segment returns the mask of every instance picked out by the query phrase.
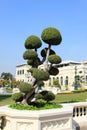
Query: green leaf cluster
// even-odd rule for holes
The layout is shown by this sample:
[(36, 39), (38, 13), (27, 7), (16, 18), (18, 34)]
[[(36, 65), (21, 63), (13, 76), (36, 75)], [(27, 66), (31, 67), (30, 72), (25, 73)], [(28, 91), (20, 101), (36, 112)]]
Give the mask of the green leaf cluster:
[(34, 78), (38, 81), (39, 81), (42, 80), (40, 81), (44, 80), (45, 81), (49, 79), (49, 73), (46, 71), (40, 70), (36, 68), (31, 68), (29, 71), (31, 72)]
[(21, 82), (18, 87), (19, 87), (19, 88), (22, 93), (26, 93), (26, 94), (32, 91), (32, 85), (25, 82)]
[(23, 55), (23, 57), (25, 60), (28, 59), (32, 59), (37, 58), (37, 52), (36, 52), (32, 50), (26, 50)]
[(32, 35), (28, 37), (25, 41), (25, 48), (28, 49), (36, 49), (40, 47), (41, 47), (42, 43), (39, 37), (35, 36), (36, 35)]
[(50, 63), (55, 64), (59, 64), (61, 61), (61, 59), (58, 55), (54, 54), (53, 55), (49, 55), (48, 59)]
[(58, 29), (57, 29), (53, 27), (49, 27), (45, 29), (44, 29), (41, 35), (42, 40), (46, 43), (48, 44), (55, 45), (59, 45), (61, 43), (62, 39), (61, 35)]
[(19, 93), (15, 93), (12, 95), (12, 99), (16, 102), (21, 102), (23, 99), (23, 95), (20, 91)]

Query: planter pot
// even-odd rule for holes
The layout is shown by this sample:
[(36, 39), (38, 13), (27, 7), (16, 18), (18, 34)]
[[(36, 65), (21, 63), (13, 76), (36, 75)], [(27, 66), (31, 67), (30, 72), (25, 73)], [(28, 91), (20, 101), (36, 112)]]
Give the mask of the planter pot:
[(32, 110), (18, 110), (12, 109), (7, 106), (2, 106), (4, 107), (0, 107), (1, 126), (3, 127), (3, 130), (73, 130), (72, 127), (72, 119), (73, 107), (66, 106), (62, 108), (55, 109), (41, 110), (37, 111), (39, 110), (30, 111)]

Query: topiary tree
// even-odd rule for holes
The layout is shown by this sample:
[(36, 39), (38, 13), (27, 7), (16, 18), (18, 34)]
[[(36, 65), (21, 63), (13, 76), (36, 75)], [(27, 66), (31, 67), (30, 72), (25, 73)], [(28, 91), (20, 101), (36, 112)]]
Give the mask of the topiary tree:
[[(48, 49), (46, 54), (45, 62), (44, 61), (46, 68), (48, 68), (47, 63), (48, 63), (48, 57), (49, 57), (50, 51), (52, 45), (59, 45), (61, 43), (62, 40), (62, 38), (60, 33), (59, 30), (56, 29), (56, 28), (53, 27), (48, 27), (48, 28), (44, 29), (41, 35), (41, 37), (43, 41), (48, 44)], [(57, 64), (61, 62), (60, 60), (57, 62)], [(54, 57), (57, 58), (57, 55)], [(55, 55), (55, 54), (54, 54)], [(58, 57), (59, 57), (59, 56)], [(61, 59), (61, 58), (60, 58)]]
[[(23, 102), (21, 103), (30, 104), (31, 104), (31, 101), (35, 99), (41, 99), (41, 98), (47, 101), (48, 102), (54, 99), (55, 97), (53, 93), (51, 92), (46, 91), (38, 94), (35, 94), (39, 92), (35, 92), (39, 85), (41, 87), (43, 85), (43, 81), (45, 81), (49, 79), (50, 77), (50, 75), (57, 75), (59, 71), (57, 68), (57, 63), (58, 65), (61, 61), (61, 60), (60, 56), (57, 55), (54, 50), (51, 49), (51, 46), (56, 46), (60, 44), (62, 40), (61, 34), (60, 34), (59, 30), (53, 27), (49, 27), (45, 29), (44, 29), (41, 34), (41, 39), (38, 37), (34, 35), (29, 36), (25, 41), (24, 45), (26, 49), (26, 50), (23, 55), (23, 57), (26, 61), (27, 59), (27, 64), (33, 66), (27, 71), (31, 74), (31, 78), (32, 80), (32, 76), (35, 80), (31, 84), (25, 83), (21, 83), (19, 86), (20, 91), (24, 94)], [(47, 44), (48, 44), (48, 47), (42, 49), (40, 55), (41, 53), (42, 59), (40, 57), (39, 59), (38, 50), (42, 45), (42, 41)]]

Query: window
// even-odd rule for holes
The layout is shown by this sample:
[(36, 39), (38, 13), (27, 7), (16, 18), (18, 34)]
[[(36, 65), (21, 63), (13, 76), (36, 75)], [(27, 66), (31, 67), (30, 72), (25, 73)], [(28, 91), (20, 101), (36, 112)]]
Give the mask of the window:
[(19, 75), (19, 69), (17, 72), (17, 75)]
[(24, 74), (24, 70), (21, 70), (21, 74)]
[(68, 85), (68, 76), (66, 76), (65, 83), (65, 85)]
[(61, 77), (60, 80), (61, 85), (63, 85), (63, 77)]
[(21, 74), (21, 69), (20, 71), (20, 76)]

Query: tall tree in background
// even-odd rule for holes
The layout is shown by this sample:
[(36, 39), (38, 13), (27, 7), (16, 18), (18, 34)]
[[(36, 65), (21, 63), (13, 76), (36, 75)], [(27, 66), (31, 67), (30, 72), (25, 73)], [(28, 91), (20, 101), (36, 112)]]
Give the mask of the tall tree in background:
[[(26, 50), (23, 55), (23, 57), (26, 61), (27, 59), (27, 64), (32, 66), (32, 68), (28, 71), (31, 75), (31, 77), (32, 83), (28, 84), (29, 83), (24, 83), (22, 82), (19, 86), (20, 91), (24, 94), (22, 95), (20, 94), (17, 96), (19, 94), (14, 95), (13, 94), (13, 99), (16, 101), (18, 101), (18, 99), (24, 99), (21, 102), (25, 104), (30, 104), (33, 98), (38, 99), (37, 97), (41, 98), (48, 101), (53, 100), (55, 96), (53, 96), (52, 92), (49, 92), (47, 91), (39, 93), (39, 96), (36, 96), (36, 88), (38, 88), (38, 84), (41, 82), (45, 81), (49, 79), (50, 75), (57, 75), (59, 71), (58, 70), (56, 65), (60, 63), (61, 61), (61, 60), (60, 56), (57, 55), (54, 50), (52, 50), (51, 46), (56, 46), (60, 44), (62, 40), (61, 34), (60, 34), (59, 30), (53, 27), (49, 27), (45, 29), (44, 29), (41, 34), (41, 39), (38, 37), (34, 35), (29, 36), (25, 41), (24, 45), (26, 49)], [(41, 52), (42, 59), (41, 60), (38, 54), (38, 50), (42, 45), (42, 41), (48, 45), (48, 47), (42, 49)], [(19, 98), (17, 98), (15, 98), (16, 96)], [(20, 97), (23, 96), (23, 98)]]
[(8, 79), (12, 80), (13, 76), (11, 73), (2, 72), (1, 74), (1, 78), (5, 80), (10, 80)]

